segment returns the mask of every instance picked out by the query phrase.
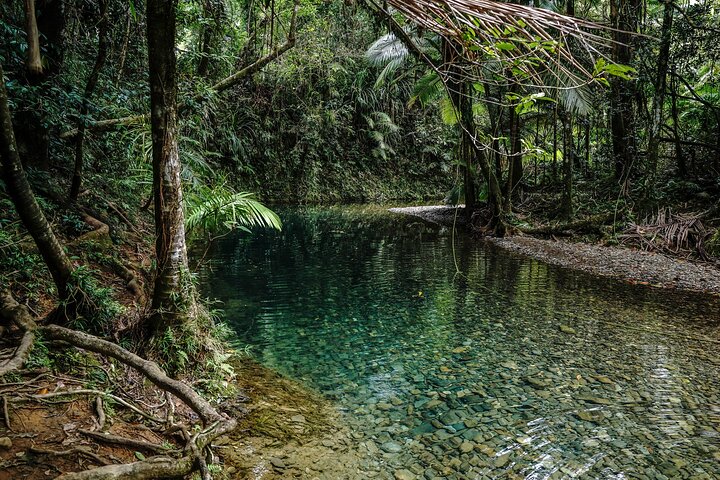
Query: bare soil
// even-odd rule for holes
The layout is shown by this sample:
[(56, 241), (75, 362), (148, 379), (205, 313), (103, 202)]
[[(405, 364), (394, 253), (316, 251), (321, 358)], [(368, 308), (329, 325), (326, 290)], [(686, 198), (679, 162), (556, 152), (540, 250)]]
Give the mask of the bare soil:
[[(339, 413), (318, 394), (248, 359), (236, 362), (237, 384), (243, 394), (220, 407), (239, 417), (239, 425), (235, 432), (218, 440), (213, 449), (223, 470), (214, 476), (218, 479), (248, 479), (263, 480), (293, 478), (322, 479), (367, 479), (363, 467), (369, 461), (354, 446), (358, 442), (353, 440)], [(0, 438), (7, 437), (13, 442), (10, 449), (0, 447), (0, 480), (54, 478), (63, 472), (78, 471), (100, 466), (97, 460), (78, 452), (62, 455), (32, 452), (36, 449), (61, 452), (83, 447), (108, 463), (128, 463), (143, 457), (151, 457), (153, 453), (96, 441), (81, 434), (80, 430), (96, 430), (98, 425), (93, 395), (56, 398), (46, 402), (26, 401), (8, 403), (8, 414), (12, 430), (0, 419)], [(120, 405), (107, 409), (107, 424), (103, 431), (160, 445), (167, 439), (151, 429), (137, 416)], [(0, 395), (9, 398), (16, 397), (15, 389), (31, 394), (81, 388), (81, 381), (36, 370), (22, 375), (30, 379), (42, 375), (41, 379), (21, 386), (0, 385)], [(163, 398), (154, 396), (154, 389), (148, 387), (140, 394), (131, 378), (129, 384), (116, 386), (122, 390), (132, 390), (138, 405), (158, 405)], [(188, 416), (192, 414), (179, 408), (177, 415)]]

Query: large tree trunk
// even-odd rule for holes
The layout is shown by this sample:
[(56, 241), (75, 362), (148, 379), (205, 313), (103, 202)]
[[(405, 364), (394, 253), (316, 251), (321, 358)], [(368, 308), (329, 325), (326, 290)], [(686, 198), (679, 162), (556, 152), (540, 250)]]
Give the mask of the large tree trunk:
[(152, 314), (148, 326), (150, 335), (163, 331), (168, 327), (181, 323), (194, 308), (195, 299), (188, 274), (188, 266), (185, 237), (180, 161), (177, 138), (177, 96), (175, 42), (176, 25), (175, 21), (177, 0), (147, 0), (147, 31), (149, 62), (149, 80), (151, 92), (151, 118), (153, 162), (154, 209), (156, 237), (156, 271), (152, 304)]
[(670, 47), (674, 8), (673, 0), (665, 0), (663, 19), (657, 65), (657, 72), (654, 84), (655, 94), (653, 98), (652, 111), (648, 132), (648, 163), (654, 175), (657, 171), (659, 152), (659, 145), (658, 138), (663, 120), (663, 108), (664, 104)]
[(75, 202), (79, 194), (82, 182), (84, 147), (84, 141), (86, 125), (86, 117), (89, 111), (90, 99), (94, 91), (98, 81), (100, 72), (104, 65), (107, 54), (108, 46), (108, 20), (107, 16), (108, 0), (100, 0), (99, 4), (100, 12), (100, 20), (98, 26), (98, 50), (94, 66), (87, 81), (79, 114), (78, 133), (76, 138), (74, 168), (69, 197), (70, 202)]
[(43, 71), (40, 51), (39, 34), (35, 10), (35, 0), (25, 0), (26, 31), (28, 46), (28, 56), (26, 65), (29, 76), (37, 76), (42, 75)]
[(34, 196), (22, 166), (15, 139), (11, 116), (9, 111), (7, 94), (3, 78), (4, 73), (0, 65), (0, 153), (3, 170), (3, 178), (8, 192), (23, 223), (35, 242), (39, 251), (50, 271), (58, 291), (59, 297), (63, 300), (68, 298), (68, 286), (73, 270), (73, 266), (55, 235)]
[[(627, 192), (629, 179), (637, 151), (635, 133), (635, 113), (634, 108), (635, 88), (633, 83), (614, 76), (611, 80), (611, 130), (615, 168), (615, 175), (621, 186), (622, 192)], [(639, 0), (611, 0), (611, 24), (616, 30), (612, 31), (614, 41), (612, 58), (614, 62), (624, 65), (630, 65), (632, 58), (632, 33), (637, 30), (639, 16), (641, 9)]]

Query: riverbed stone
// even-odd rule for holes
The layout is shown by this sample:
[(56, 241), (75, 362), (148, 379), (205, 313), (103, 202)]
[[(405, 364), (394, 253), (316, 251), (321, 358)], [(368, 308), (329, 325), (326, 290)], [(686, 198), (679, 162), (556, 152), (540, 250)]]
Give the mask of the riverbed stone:
[(415, 474), (406, 469), (401, 469), (394, 472), (394, 476), (395, 480), (414, 480), (417, 478)]

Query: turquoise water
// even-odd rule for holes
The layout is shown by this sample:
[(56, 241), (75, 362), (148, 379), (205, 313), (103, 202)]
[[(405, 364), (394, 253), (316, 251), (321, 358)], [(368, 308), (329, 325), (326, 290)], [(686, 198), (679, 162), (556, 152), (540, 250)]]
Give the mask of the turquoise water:
[(419, 478), (579, 478), (624, 479), (720, 478), (720, 302), (703, 297), (632, 286), (545, 265), (462, 236), (453, 240), (451, 231), (374, 207), (280, 209), (284, 231), (223, 238), (215, 246), (200, 277), (207, 294), (224, 302), (228, 320), (259, 361), (322, 392), (344, 412), (360, 446), (376, 458), (379, 478), (389, 477), (400, 468)]

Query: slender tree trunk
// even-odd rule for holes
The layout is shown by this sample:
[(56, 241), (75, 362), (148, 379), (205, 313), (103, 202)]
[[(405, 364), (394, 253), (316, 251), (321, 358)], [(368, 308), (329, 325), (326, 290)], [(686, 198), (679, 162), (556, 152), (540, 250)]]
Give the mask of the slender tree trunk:
[[(635, 122), (634, 102), (635, 94), (634, 83), (616, 77), (611, 80), (611, 134), (612, 138), (616, 180), (620, 183), (622, 192), (627, 193), (629, 186), (629, 180), (636, 153)], [(613, 48), (613, 61), (620, 64), (629, 65), (632, 59), (632, 32), (637, 31), (638, 17), (641, 12), (640, 0), (610, 0), (611, 25), (617, 29), (612, 31), (614, 43)]]
[(558, 141), (557, 133), (558, 111), (557, 102), (554, 107), (553, 114), (553, 145), (552, 168), (552, 175), (553, 183), (557, 183), (557, 163)]
[(151, 100), (151, 118), (153, 161), (154, 209), (156, 237), (156, 270), (152, 303), (152, 314), (148, 325), (150, 336), (162, 332), (167, 328), (182, 323), (195, 308), (195, 297), (187, 275), (188, 271), (182, 196), (181, 171), (177, 138), (177, 97), (175, 45), (177, 0), (147, 0), (147, 30)]
[(686, 162), (681, 143), (679, 128), (679, 116), (677, 104), (677, 86), (676, 77), (673, 73), (671, 88), (672, 93), (671, 112), (673, 123), (673, 134), (675, 142), (675, 156), (677, 164), (677, 175), (681, 178), (686, 178), (688, 174)]
[(670, 50), (674, 8), (672, 0), (664, 0), (665, 4), (661, 32), (660, 45), (657, 62), (657, 73), (654, 82), (654, 86), (655, 94), (653, 98), (652, 111), (648, 132), (648, 162), (653, 175), (657, 172), (659, 151), (659, 145), (658, 138), (663, 120), (663, 109), (665, 97), (666, 83), (668, 68), (669, 54)]
[(521, 191), (521, 182), (524, 175), (524, 171), (522, 153), (521, 117), (516, 113), (514, 108), (510, 108), (511, 124), (510, 134), (512, 174), (510, 175), (511, 181), (510, 183), (511, 189), (509, 193), (511, 197), (519, 198)]
[(446, 65), (449, 65), (449, 77), (447, 84), (451, 101), (458, 115), (458, 124), (460, 128), (460, 159), (462, 167), (465, 202), (465, 211), (469, 220), (476, 207), (476, 189), (472, 174), (473, 168), (473, 144), (476, 133), (472, 109), (472, 87), (466, 82), (459, 79), (460, 73), (454, 57), (455, 51), (453, 45), (444, 40), (443, 45), (443, 55)]
[(34, 196), (22, 166), (16, 143), (4, 80), (4, 73), (0, 65), (0, 153), (2, 162), (3, 178), (9, 195), (24, 225), (32, 237), (52, 276), (61, 300), (67, 299), (69, 293), (68, 285), (73, 271), (73, 267), (62, 246), (56, 237)]
[(573, 167), (575, 159), (575, 149), (573, 135), (572, 116), (568, 113), (562, 114), (563, 134), (563, 181), (562, 214), (564, 219), (569, 220), (573, 214), (573, 205), (572, 201), (573, 189)]
[(588, 174), (591, 170), (590, 160), (591, 138), (590, 139), (591, 133), (591, 126), (590, 119), (586, 117), (585, 124), (584, 140), (585, 168), (585, 173)]
[(127, 6), (125, 27), (124, 31), (122, 45), (120, 50), (120, 54), (119, 59), (117, 62), (117, 71), (115, 83), (119, 84), (122, 78), (125, 64), (127, 56), (129, 43), (131, 22), (132, 17), (129, 5)]
[(39, 34), (35, 10), (35, 0), (25, 0), (26, 31), (28, 46), (28, 55), (26, 67), (30, 76), (40, 76), (43, 72), (40, 49), (39, 38)]
[(108, 20), (107, 16), (108, 0), (100, 0), (99, 4), (100, 12), (100, 20), (98, 26), (98, 50), (95, 63), (87, 81), (79, 114), (78, 133), (76, 137), (74, 167), (69, 197), (70, 202), (75, 202), (78, 197), (82, 183), (83, 163), (84, 152), (83, 151), (86, 126), (86, 117), (89, 110), (90, 100), (98, 81), (100, 72), (104, 65), (106, 59), (108, 47)]

